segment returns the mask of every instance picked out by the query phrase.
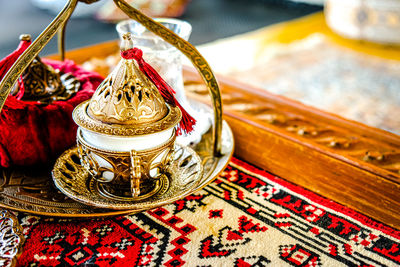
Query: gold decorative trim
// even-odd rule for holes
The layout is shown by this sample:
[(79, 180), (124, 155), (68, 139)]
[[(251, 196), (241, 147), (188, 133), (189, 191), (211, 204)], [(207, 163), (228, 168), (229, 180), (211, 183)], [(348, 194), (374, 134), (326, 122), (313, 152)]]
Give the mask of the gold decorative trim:
[[(223, 156), (221, 154), (222, 114), (222, 105), (219, 87), (215, 76), (210, 66), (204, 58), (195, 47), (165, 27), (146, 16), (122, 0), (114, 0), (115, 4), (125, 13), (131, 18), (139, 22), (149, 30), (156, 34), (175, 47), (191, 60), (192, 63), (196, 68), (202, 77), (208, 88), (212, 98), (214, 114), (214, 124), (212, 137), (213, 141), (213, 154), (217, 157)], [(0, 84), (0, 112), (6, 99), (10, 93), (15, 82), (28, 65), (38, 54), (50, 40), (61, 28), (65, 26), (76, 6), (78, 0), (69, 0), (64, 8), (52, 22), (28, 48), (19, 58), (6, 74)], [(60, 35), (60, 49), (64, 51), (63, 38), (62, 32)], [(97, 1), (95, 0), (79, 0), (89, 4)], [(65, 54), (62, 51), (61, 55)]]
[(167, 116), (157, 122), (145, 124), (135, 125), (106, 124), (94, 119), (87, 115), (89, 102), (91, 100), (86, 100), (88, 101), (83, 102), (76, 107), (73, 113), (73, 118), (76, 124), (81, 127), (87, 130), (108, 135), (125, 136), (135, 136), (146, 135), (170, 129), (174, 127), (178, 124), (181, 118), (181, 113), (179, 109), (180, 108), (168, 106), (169, 110)]
[[(79, 81), (72, 74), (66, 73), (60, 73), (60, 71), (55, 69), (49, 65), (43, 63), (38, 55), (29, 65), (22, 74), (22, 79), (24, 86), (24, 91), (21, 100), (39, 102), (43, 104), (47, 104), (56, 101), (65, 100), (69, 99), (80, 89), (81, 85)], [(12, 91), (11, 95), (18, 95), (19, 86), (15, 86), (15, 90)], [(27, 39), (26, 35), (24, 38)]]
[[(206, 83), (212, 98), (215, 119), (212, 133), (207, 133), (203, 138), (202, 142), (196, 145), (195, 149), (201, 156), (203, 166), (206, 170), (198, 185), (186, 192), (181, 197), (189, 194), (205, 186), (214, 179), (226, 167), (233, 152), (234, 145), (232, 133), (228, 125), (222, 121), (222, 107), (219, 89), (216, 79), (209, 65), (196, 49), (189, 43), (183, 40), (167, 29), (128, 5), (123, 1), (114, 0), (118, 6), (123, 4), (123, 12), (131, 12), (130, 17), (135, 18), (147, 28), (176, 47), (190, 59)], [(43, 180), (41, 185), (34, 181), (30, 169), (25, 169), (25, 173), (22, 169), (4, 173), (4, 191), (0, 194), (4, 197), (0, 199), (0, 206), (15, 210), (43, 215), (71, 217), (86, 217), (107, 216), (137, 212), (136, 209), (111, 212), (86, 206), (64, 198), (57, 190), (52, 189), (52, 186), (47, 184), (46, 173), (39, 175)], [(15, 82), (26, 67), (38, 54), (56, 33), (66, 22), (76, 6), (78, 0), (69, 0), (65, 7), (53, 21), (19, 58), (4, 77), (0, 84), (0, 111)], [(91, 3), (97, 0), (81, 0), (82, 2)], [(169, 199), (173, 201), (180, 197)], [(20, 194), (19, 189), (25, 191)]]
[(107, 184), (103, 183), (96, 182), (93, 180), (93, 184), (89, 185), (96, 191), (99, 192), (100, 195), (106, 198), (112, 199), (120, 201), (125, 201), (129, 202), (141, 200), (149, 198), (160, 191), (165, 191), (169, 186), (169, 179), (164, 174), (159, 180), (155, 181), (154, 182), (154, 183), (149, 189), (146, 193), (140, 195), (135, 197), (129, 196), (122, 196), (120, 195), (122, 194), (113, 192), (113, 189), (108, 186)]
[(11, 266), (15, 266), (17, 257), (21, 254), (22, 243), (23, 244), (25, 240), (22, 228), (17, 219), (13, 214), (5, 210), (1, 210), (0, 213), (0, 265), (8, 267)]

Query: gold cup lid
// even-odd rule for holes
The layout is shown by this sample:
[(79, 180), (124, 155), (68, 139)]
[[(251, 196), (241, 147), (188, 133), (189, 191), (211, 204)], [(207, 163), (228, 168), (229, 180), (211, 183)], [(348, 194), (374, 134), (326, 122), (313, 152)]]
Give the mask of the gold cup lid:
[[(42, 62), (41, 57), (36, 56), (30, 64), (25, 69), (21, 76), (24, 90), (20, 92), (20, 85), (16, 84), (11, 94), (18, 97), (18, 99), (25, 101), (32, 101), (39, 102), (43, 104), (48, 104), (54, 101), (67, 100), (73, 96), (80, 88), (80, 83), (73, 75), (65, 73), (61, 73), (49, 65)], [(20, 36), (20, 41), (31, 41), (31, 36), (28, 34), (24, 34)]]
[[(170, 106), (166, 103), (156, 87), (139, 69), (134, 60), (122, 59), (117, 66), (99, 86), (90, 100), (82, 103), (76, 107), (73, 113), (73, 119), (82, 128), (98, 133), (121, 136), (130, 136), (145, 135), (163, 131), (175, 127), (181, 119), (181, 112), (179, 108)], [(133, 46), (129, 33), (124, 38), (124, 47), (128, 48)]]

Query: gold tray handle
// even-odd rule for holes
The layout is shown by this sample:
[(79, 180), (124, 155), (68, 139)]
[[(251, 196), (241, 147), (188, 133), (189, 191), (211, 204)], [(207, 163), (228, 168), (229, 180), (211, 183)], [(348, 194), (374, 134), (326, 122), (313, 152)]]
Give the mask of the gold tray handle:
[(213, 139), (213, 144), (214, 156), (221, 156), (221, 143), (222, 121), (222, 104), (220, 90), (215, 76), (211, 68), (207, 62), (197, 49), (193, 45), (159, 23), (148, 17), (122, 0), (114, 0), (114, 3), (127, 15), (132, 19), (140, 23), (150, 31), (163, 39), (167, 42), (175, 47), (189, 59), (202, 77), (208, 88), (211, 95), (214, 113), (214, 123), (212, 135)]

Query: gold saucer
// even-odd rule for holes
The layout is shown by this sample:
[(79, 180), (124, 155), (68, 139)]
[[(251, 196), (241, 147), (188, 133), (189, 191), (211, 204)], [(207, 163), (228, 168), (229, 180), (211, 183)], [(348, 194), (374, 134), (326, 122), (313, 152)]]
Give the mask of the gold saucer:
[(103, 183), (100, 183), (92, 177), (88, 171), (80, 164), (78, 156), (78, 151), (76, 147), (68, 150), (61, 155), (56, 162), (52, 174), (54, 183), (59, 190), (72, 199), (82, 203), (100, 208), (120, 210), (131, 210), (138, 211), (151, 209), (174, 201), (184, 197), (196, 186), (202, 177), (203, 169), (200, 157), (190, 148), (177, 144), (175, 147), (174, 159), (167, 168), (165, 174), (160, 179), (157, 184), (155, 190), (152, 190), (152, 195), (147, 194), (146, 198), (142, 197), (134, 198), (125, 198), (115, 197), (109, 194), (105, 196), (102, 187)]

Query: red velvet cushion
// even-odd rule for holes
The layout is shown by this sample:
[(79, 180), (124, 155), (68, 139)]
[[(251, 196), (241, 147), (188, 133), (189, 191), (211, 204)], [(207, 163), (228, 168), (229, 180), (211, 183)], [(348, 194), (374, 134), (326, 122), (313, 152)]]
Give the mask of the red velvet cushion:
[(72, 119), (72, 111), (78, 104), (90, 98), (103, 79), (101, 76), (96, 73), (86, 71), (71, 61), (62, 62), (51, 60), (42, 60), (48, 64), (64, 73), (72, 73), (81, 83), (81, 90), (70, 99), (66, 101), (56, 101), (48, 105), (18, 100), (14, 96), (9, 96), (0, 115), (0, 166), (7, 167), (18, 165), (22, 166), (48, 163), (55, 160), (62, 152), (75, 144), (77, 126)]

